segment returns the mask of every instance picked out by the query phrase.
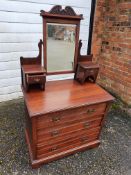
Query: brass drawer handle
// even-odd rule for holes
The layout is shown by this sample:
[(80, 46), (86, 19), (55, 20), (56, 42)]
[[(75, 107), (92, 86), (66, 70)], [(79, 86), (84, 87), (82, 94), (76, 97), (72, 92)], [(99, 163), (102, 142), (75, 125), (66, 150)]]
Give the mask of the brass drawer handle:
[(41, 80), (38, 78), (33, 79), (36, 81), (34, 82), (39, 82)]
[(94, 73), (94, 70), (90, 70), (90, 73)]
[(55, 122), (56, 122), (60, 121), (60, 117), (58, 116), (54, 117), (52, 117), (52, 121)]
[(93, 109), (88, 109), (87, 112), (87, 114), (91, 114), (95, 112), (97, 110)]
[(58, 147), (56, 145), (54, 148), (53, 146), (50, 150), (50, 151), (54, 151), (58, 149)]
[(50, 134), (53, 136), (55, 136), (59, 135), (59, 131), (54, 131)]
[(83, 137), (80, 139), (82, 143), (83, 142), (90, 140), (89, 139), (88, 137)]
[(89, 128), (90, 127), (90, 123), (89, 122), (85, 122), (87, 123), (84, 123), (84, 128)]

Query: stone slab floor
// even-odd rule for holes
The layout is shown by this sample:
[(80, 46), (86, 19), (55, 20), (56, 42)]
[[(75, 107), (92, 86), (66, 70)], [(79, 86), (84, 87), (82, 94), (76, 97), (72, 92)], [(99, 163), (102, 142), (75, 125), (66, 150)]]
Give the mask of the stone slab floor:
[(17, 100), (10, 101), (8, 102), (0, 103), (0, 175), (53, 175), (131, 175), (131, 117), (124, 110), (120, 108), (119, 102), (116, 102), (108, 114), (106, 121), (101, 134), (101, 145), (97, 148), (79, 153), (76, 154), (42, 166), (38, 169), (33, 170), (29, 164), (29, 156), (27, 146), (25, 140), (24, 129), (25, 125), (24, 112), (24, 103), (22, 98)]

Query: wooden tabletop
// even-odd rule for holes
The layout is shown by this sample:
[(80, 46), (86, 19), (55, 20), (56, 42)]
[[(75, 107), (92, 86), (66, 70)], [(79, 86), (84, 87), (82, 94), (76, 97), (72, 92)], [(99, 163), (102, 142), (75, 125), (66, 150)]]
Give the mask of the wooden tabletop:
[(114, 97), (112, 96), (107, 92), (103, 89), (97, 85), (93, 83), (86, 83), (82, 85), (77, 82), (78, 81), (72, 80), (61, 80), (57, 81), (50, 81), (46, 83), (45, 91), (38, 90), (34, 90), (27, 92), (23, 91), (25, 101), (30, 117), (41, 114), (45, 114), (49, 112), (57, 111), (81, 106), (93, 104), (114, 100)]
[(22, 65), (22, 69), (24, 73), (28, 74), (35, 73), (45, 73), (46, 71), (43, 66), (39, 65)]

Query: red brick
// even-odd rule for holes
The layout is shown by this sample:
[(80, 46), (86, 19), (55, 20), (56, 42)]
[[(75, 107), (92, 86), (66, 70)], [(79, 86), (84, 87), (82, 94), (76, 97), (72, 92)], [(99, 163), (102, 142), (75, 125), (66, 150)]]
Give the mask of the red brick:
[(113, 91), (122, 98), (125, 102), (129, 104), (129, 99), (131, 100), (129, 97), (131, 94), (131, 36), (129, 24), (129, 11), (131, 8), (131, 4), (127, 2), (125, 3), (116, 3), (116, 0), (111, 0), (107, 2), (109, 3), (103, 3), (106, 1), (102, 0), (98, 0), (97, 3), (95, 19), (95, 28), (93, 32), (92, 47), (92, 52), (95, 56), (94, 60), (96, 60), (100, 65), (100, 70), (99, 75), (97, 80), (101, 85), (106, 87)]

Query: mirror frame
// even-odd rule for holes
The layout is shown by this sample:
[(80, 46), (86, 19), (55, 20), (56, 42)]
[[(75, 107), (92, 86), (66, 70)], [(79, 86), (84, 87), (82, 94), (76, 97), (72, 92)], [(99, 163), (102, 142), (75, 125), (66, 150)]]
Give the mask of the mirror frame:
[(51, 72), (47, 72), (47, 75), (62, 74), (70, 73), (74, 73), (76, 68), (77, 62), (78, 53), (79, 39), (80, 21), (81, 20), (83, 19), (83, 15), (82, 14), (78, 15), (75, 12), (70, 6), (66, 6), (65, 9), (62, 9), (62, 6), (58, 5), (56, 5), (48, 12), (46, 12), (42, 10), (41, 11), (40, 15), (42, 16), (43, 20), (43, 53), (44, 67), (47, 71), (47, 23), (66, 24), (64, 25), (69, 24), (76, 25), (75, 42), (74, 62), (74, 66), (73, 70), (69, 71), (63, 71)]

